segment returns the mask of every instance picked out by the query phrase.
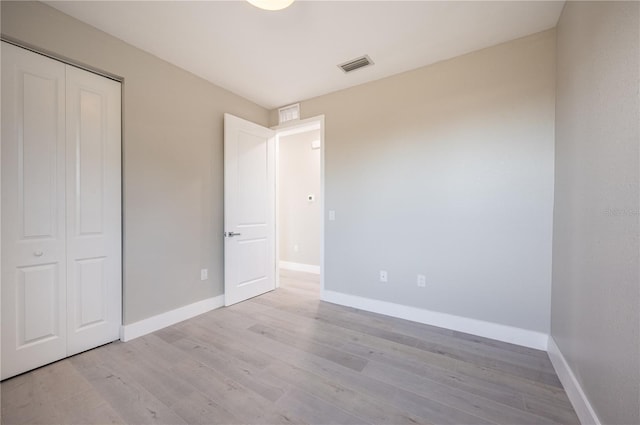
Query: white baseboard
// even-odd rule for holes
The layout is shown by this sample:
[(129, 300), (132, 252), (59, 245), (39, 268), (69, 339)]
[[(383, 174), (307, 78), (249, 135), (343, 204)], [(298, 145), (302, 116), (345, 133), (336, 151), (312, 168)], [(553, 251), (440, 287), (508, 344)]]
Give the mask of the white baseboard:
[(443, 313), (382, 301), (352, 295), (326, 290), (321, 293), (321, 299), (328, 302), (360, 309), (385, 315), (462, 332), (497, 340), (541, 350), (547, 351), (548, 334), (470, 318)]
[(126, 342), (136, 338), (153, 332), (207, 312), (224, 306), (224, 295), (214, 297), (193, 303), (134, 323), (122, 326), (120, 335), (123, 342)]
[(320, 265), (314, 265), (299, 263), (284, 261), (279, 261), (279, 267), (283, 269), (295, 271), (305, 272), (309, 273), (320, 274)]
[(548, 351), (549, 357), (560, 380), (566, 392), (568, 397), (571, 402), (582, 425), (594, 424), (595, 425), (601, 425), (601, 423), (576, 377), (556, 343), (553, 337), (549, 337)]

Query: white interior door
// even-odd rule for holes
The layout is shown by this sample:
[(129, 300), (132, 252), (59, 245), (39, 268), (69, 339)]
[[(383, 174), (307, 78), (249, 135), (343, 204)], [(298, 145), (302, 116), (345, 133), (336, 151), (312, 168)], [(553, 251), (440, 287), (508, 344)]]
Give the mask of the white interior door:
[(2, 47), (2, 309), (1, 325), (2, 359), (1, 375), (3, 379), (96, 346), (118, 339), (121, 320), (121, 174), (120, 84), (107, 79), (3, 42)]
[(225, 232), (225, 305), (231, 305), (275, 289), (276, 264), (275, 259), (275, 131), (225, 113), (224, 120), (225, 210), (224, 224)]
[(67, 356), (119, 339), (121, 319), (121, 87), (120, 83), (68, 65), (66, 75), (66, 120), (67, 176), (66, 180), (67, 254)]
[(66, 356), (66, 307), (65, 202), (65, 65), (2, 42), (2, 61), (2, 266), (2, 379)]

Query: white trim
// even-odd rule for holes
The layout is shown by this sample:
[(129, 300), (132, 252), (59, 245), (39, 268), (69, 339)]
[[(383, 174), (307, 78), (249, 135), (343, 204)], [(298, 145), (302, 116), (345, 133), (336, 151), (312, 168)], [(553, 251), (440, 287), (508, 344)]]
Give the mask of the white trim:
[(292, 121), (280, 124), (276, 126), (271, 127), (271, 129), (277, 131), (279, 136), (283, 137), (312, 131), (321, 129), (321, 122), (318, 117), (314, 117), (308, 119)]
[(325, 116), (321, 114), (318, 118), (320, 125), (320, 141), (321, 145), (320, 148), (321, 162), (320, 166), (321, 168), (320, 172), (321, 174), (320, 179), (321, 203), (320, 207), (321, 211), (320, 234), (320, 296), (322, 297), (325, 291), (325, 277), (326, 273), (325, 262), (325, 219), (326, 198), (325, 181)]
[(275, 159), (274, 163), (275, 171), (275, 185), (273, 195), (274, 193), (275, 206), (275, 225), (274, 232), (275, 254), (274, 260), (275, 276), (275, 283), (276, 289), (280, 287), (279, 261), (280, 257), (280, 228), (279, 224), (280, 218), (279, 196), (280, 190), (280, 178), (279, 180), (280, 172), (280, 135), (277, 130), (275, 133)]
[(163, 313), (151, 317), (131, 324), (122, 326), (120, 336), (121, 341), (126, 342), (136, 338), (164, 328), (207, 312), (224, 306), (224, 294), (203, 300)]
[(600, 425), (601, 423), (576, 377), (556, 343), (552, 336), (549, 336), (548, 351), (549, 357), (557, 374), (578, 417), (582, 425), (593, 424)]
[(544, 333), (470, 318), (387, 302), (337, 292), (326, 290), (321, 294), (321, 299), (328, 302), (416, 322), (458, 331), (540, 350), (547, 350), (548, 335)]
[(311, 273), (320, 274), (320, 265), (314, 265), (284, 261), (280, 260), (279, 263), (279, 267), (282, 269)]

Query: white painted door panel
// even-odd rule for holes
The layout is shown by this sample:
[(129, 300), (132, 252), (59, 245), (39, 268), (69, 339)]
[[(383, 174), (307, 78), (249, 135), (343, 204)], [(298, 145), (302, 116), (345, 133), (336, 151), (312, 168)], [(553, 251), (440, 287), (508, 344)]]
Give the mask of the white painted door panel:
[(2, 52), (2, 250), (2, 379), (66, 356), (65, 193), (65, 65), (3, 42)]
[(121, 170), (120, 83), (68, 66), (66, 75), (67, 95), (66, 110), (67, 158), (67, 294), (68, 356), (118, 339), (121, 319)]
[(2, 266), (1, 299), (2, 379), (18, 374), (90, 348), (118, 339), (121, 320), (121, 255), (120, 84), (29, 51), (2, 42)]
[(225, 152), (225, 305), (231, 305), (275, 289), (275, 201), (274, 197), (275, 183), (275, 160), (274, 131), (225, 113)]

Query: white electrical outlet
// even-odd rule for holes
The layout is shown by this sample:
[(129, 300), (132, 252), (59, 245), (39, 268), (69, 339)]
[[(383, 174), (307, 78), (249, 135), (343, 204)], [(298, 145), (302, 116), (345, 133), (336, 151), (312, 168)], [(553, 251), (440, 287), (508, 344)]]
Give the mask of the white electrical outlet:
[(426, 287), (426, 276), (421, 274), (418, 274), (417, 277), (417, 286), (420, 287)]
[(379, 272), (379, 276), (380, 282), (388, 282), (388, 276), (387, 271), (382, 270)]
[(201, 272), (200, 277), (202, 281), (207, 280), (208, 278), (208, 269), (201, 269)]
[(293, 248), (294, 252), (299, 252), (299, 246), (298, 244), (294, 244)]
[(329, 210), (328, 213), (328, 217), (329, 221), (335, 221), (336, 217), (335, 210)]

